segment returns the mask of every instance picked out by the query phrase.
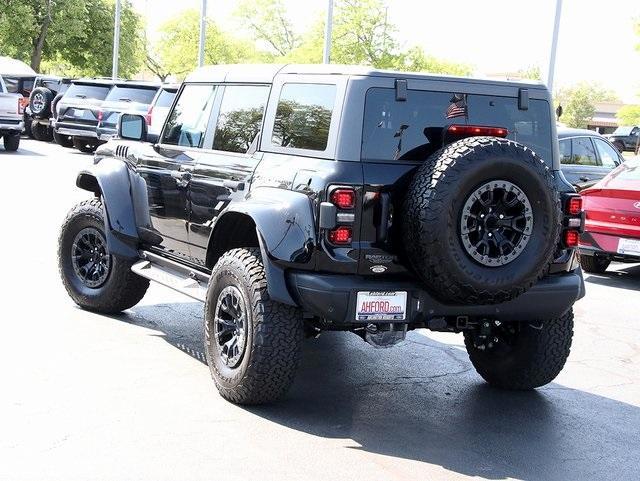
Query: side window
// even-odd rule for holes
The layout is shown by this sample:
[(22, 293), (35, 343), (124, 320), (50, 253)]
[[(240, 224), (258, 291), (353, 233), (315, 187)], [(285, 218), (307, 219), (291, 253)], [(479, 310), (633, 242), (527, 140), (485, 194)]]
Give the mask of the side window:
[(322, 151), (326, 150), (327, 146), (332, 114), (337, 90), (335, 85), (323, 84), (298, 84), (291, 83), (283, 85), (276, 112), (275, 121), (272, 138), (272, 144), (281, 147)]
[(597, 166), (597, 157), (591, 139), (587, 137), (572, 138), (572, 162), (570, 163), (581, 165), (588, 165)]
[(611, 145), (604, 141), (596, 138), (594, 142), (598, 151), (603, 166), (605, 167), (612, 168), (616, 166), (616, 163), (619, 159), (618, 153)]
[(561, 164), (572, 164), (571, 151), (571, 140), (559, 140), (559, 145)]
[(219, 114), (213, 144), (213, 150), (241, 153), (246, 153), (261, 129), (264, 112), (269, 94), (269, 86), (262, 86), (235, 85), (237, 86), (225, 86)]
[(201, 148), (205, 135), (215, 96), (216, 86), (199, 84), (187, 84), (183, 89), (177, 102), (167, 119), (161, 142), (165, 144)]

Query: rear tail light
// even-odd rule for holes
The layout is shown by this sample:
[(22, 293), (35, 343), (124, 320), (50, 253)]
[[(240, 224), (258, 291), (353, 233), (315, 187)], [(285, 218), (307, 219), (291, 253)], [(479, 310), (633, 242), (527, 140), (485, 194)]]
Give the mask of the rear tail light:
[(579, 196), (572, 196), (567, 200), (566, 205), (566, 212), (570, 215), (580, 215), (582, 211), (582, 198)]
[(150, 106), (146, 115), (145, 118), (147, 126), (150, 126), (152, 122), (152, 120), (153, 106)]
[(572, 248), (578, 247), (579, 239), (579, 231), (575, 230), (566, 230), (564, 233), (564, 242), (567, 247)]
[(489, 126), (467, 125), (452, 124), (447, 129), (447, 133), (457, 136), (488, 136), (501, 137), (503, 138), (507, 136), (509, 132), (506, 128)]
[(104, 112), (100, 110), (97, 113), (97, 118), (98, 122), (102, 122), (104, 116)]
[(328, 237), (330, 242), (335, 245), (343, 245), (350, 244), (352, 240), (352, 231), (351, 227), (344, 226), (340, 226), (328, 232)]
[(340, 209), (353, 209), (355, 206), (355, 197), (356, 199), (355, 191), (351, 189), (344, 189), (340, 188), (333, 191), (330, 196), (330, 201)]

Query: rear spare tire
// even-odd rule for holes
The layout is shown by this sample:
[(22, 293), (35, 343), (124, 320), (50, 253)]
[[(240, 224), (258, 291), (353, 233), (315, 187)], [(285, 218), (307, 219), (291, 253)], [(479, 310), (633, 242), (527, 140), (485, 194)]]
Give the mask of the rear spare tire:
[(29, 106), (34, 117), (44, 119), (49, 117), (51, 112), (51, 106), (54, 95), (50, 89), (43, 87), (38, 87), (32, 91), (29, 101)]
[(444, 302), (464, 304), (493, 304), (513, 299), (531, 287), (547, 270), (554, 257), (560, 234), (561, 214), (559, 197), (552, 173), (534, 152), (521, 144), (509, 140), (492, 137), (470, 137), (453, 143), (433, 154), (417, 171), (409, 187), (404, 206), (402, 232), (408, 260), (417, 275), (432, 294)]

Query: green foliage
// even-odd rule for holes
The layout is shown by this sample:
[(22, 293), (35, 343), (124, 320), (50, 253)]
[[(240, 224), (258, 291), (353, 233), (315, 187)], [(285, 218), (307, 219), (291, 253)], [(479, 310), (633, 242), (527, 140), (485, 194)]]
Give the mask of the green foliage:
[[(43, 70), (53, 73), (83, 75), (109, 75), (111, 71), (115, 0), (2, 0), (0, 4), (0, 43), (1, 53), (28, 62), (36, 71)], [(130, 76), (138, 71), (142, 63), (143, 44), (141, 34), (142, 22), (128, 0), (122, 0), (120, 55), (120, 72), (122, 76)]]
[(398, 55), (396, 62), (391, 66), (395, 69), (400, 70), (454, 75), (463, 76), (470, 76), (472, 73), (472, 67), (466, 64), (451, 62), (428, 55), (420, 47), (413, 47), (406, 54)]
[(304, 106), (293, 100), (281, 100), (278, 105), (273, 133), (274, 139), (278, 145), (286, 147), (303, 148), (321, 151), (325, 149), (329, 131), (332, 111), (320, 105)]
[(536, 65), (531, 65), (527, 67), (518, 71), (518, 75), (522, 78), (525, 79), (538, 80), (542, 80), (542, 75), (540, 67)]
[[(158, 44), (158, 55), (164, 70), (182, 79), (188, 73), (197, 67), (200, 23), (200, 13), (196, 10), (186, 10), (178, 16), (162, 25), (160, 29), (161, 38)], [(249, 63), (270, 60), (269, 54), (257, 52), (250, 42), (236, 38), (221, 30), (212, 20), (208, 18), (206, 27), (205, 64)]]
[(636, 126), (640, 125), (640, 105), (625, 105), (617, 112), (616, 116), (618, 120), (620, 125), (627, 126)]
[(300, 38), (294, 31), (292, 24), (284, 13), (286, 9), (282, 0), (241, 0), (234, 15), (244, 24), (244, 28), (250, 32), (254, 39), (266, 45), (269, 50), (276, 55), (283, 56), (289, 53), (300, 45)]
[(616, 96), (612, 91), (605, 89), (598, 85), (583, 82), (569, 88), (560, 89), (557, 94), (556, 100), (563, 108), (563, 114), (560, 120), (568, 126), (576, 128), (586, 128), (589, 120), (592, 118), (595, 112), (595, 103), (602, 101), (616, 101)]

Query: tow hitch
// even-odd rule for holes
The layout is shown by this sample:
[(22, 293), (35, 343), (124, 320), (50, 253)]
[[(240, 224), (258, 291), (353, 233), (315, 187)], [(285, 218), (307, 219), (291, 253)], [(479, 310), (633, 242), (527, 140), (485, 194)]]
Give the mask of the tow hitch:
[(362, 330), (357, 333), (369, 344), (376, 348), (389, 348), (394, 346), (405, 340), (407, 331), (407, 323), (390, 323), (376, 324), (370, 323)]

